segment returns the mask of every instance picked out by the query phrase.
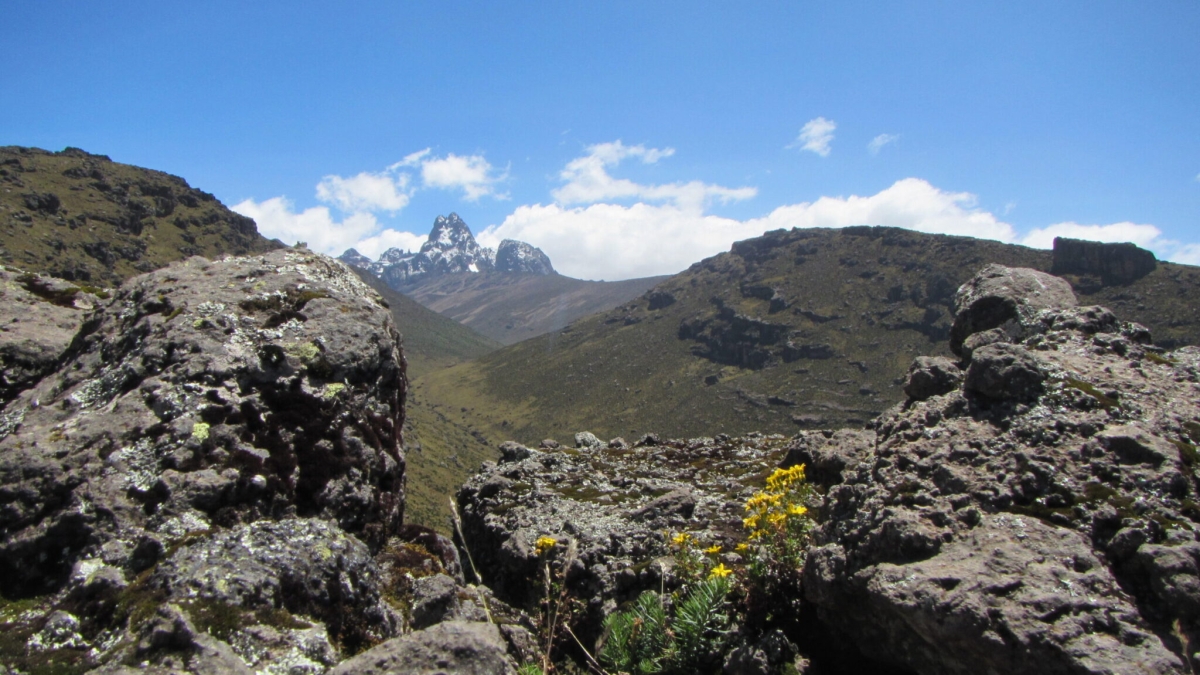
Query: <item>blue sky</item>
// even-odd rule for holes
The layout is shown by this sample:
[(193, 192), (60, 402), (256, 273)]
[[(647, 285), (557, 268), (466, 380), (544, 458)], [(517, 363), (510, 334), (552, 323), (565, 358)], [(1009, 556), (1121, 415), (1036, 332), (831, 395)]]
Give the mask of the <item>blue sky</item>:
[(0, 27), (7, 63), (0, 71), (0, 144), (83, 148), (121, 161), (175, 173), (257, 220), (264, 233), (336, 253), (353, 244), (372, 257), (388, 246), (417, 247), (436, 215), (457, 211), (487, 245), (509, 236), (543, 247), (564, 274), (608, 279), (673, 272), (768, 228), (817, 225), (884, 224), (1046, 246), (1055, 234), (1138, 242), (1169, 260), (1200, 263), (1200, 1), (1068, 2), (518, 3), (180, 3), (21, 3), (8, 1)]

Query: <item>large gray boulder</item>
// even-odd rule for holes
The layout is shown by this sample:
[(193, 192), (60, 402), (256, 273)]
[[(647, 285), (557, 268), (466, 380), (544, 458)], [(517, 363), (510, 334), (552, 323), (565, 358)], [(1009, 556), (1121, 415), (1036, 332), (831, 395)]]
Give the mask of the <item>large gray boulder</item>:
[(330, 671), (328, 675), (386, 675), (402, 673), (406, 675), (515, 675), (516, 671), (512, 659), (506, 654), (506, 644), (499, 630), (493, 623), (481, 622), (449, 621), (383, 643), (342, 663)]
[(90, 310), (104, 300), (93, 293), (108, 294), (97, 289), (87, 292), (66, 281), (0, 267), (0, 404), (9, 401), (23, 390), (32, 386), (57, 366)]
[(13, 399), (0, 414), (0, 592), (9, 597), (43, 594), (61, 588), (76, 560), (97, 559), (133, 574), (154, 564), (176, 541), (218, 528), (283, 516), (320, 517), (379, 546), (400, 524), (404, 499), (404, 459), (400, 439), (407, 384), (397, 331), (379, 296), (338, 261), (301, 249), (286, 249), (259, 256), (210, 261), (197, 257), (127, 281), (85, 324), (62, 367)]
[(1022, 319), (1028, 336), (979, 347), (970, 354), (963, 383), (954, 391), (894, 408), (877, 419), (873, 453), (835, 474), (813, 472), (813, 479), (827, 487), (823, 508), (826, 518), (816, 531), (804, 578), (805, 597), (823, 621), (874, 660), (922, 673), (1026, 672), (1053, 673), (1189, 673), (1187, 646), (1200, 638), (1200, 587), (1196, 465), (1200, 426), (1200, 351), (1190, 347), (1165, 356), (1153, 351), (1142, 327), (1118, 321), (1102, 308), (1043, 309)]
[[(182, 543), (172, 555), (158, 565), (148, 579), (149, 587), (162, 589), (170, 600), (203, 609), (212, 607), (270, 614), (278, 610), (319, 621), (335, 642), (352, 647), (375, 643), (397, 634), (401, 621), (382, 598), (381, 572), (365, 544), (330, 523), (314, 519), (290, 519), (279, 521), (260, 521)], [(253, 631), (244, 631), (239, 640), (243, 643), (260, 642)], [(247, 626), (263, 624), (251, 617), (245, 620)]]
[(1038, 313), (1045, 309), (1063, 309), (1076, 305), (1076, 298), (1069, 283), (1062, 279), (1040, 271), (1026, 268), (1012, 268), (996, 264), (986, 266), (974, 277), (959, 288), (955, 296), (955, 315), (950, 334), (950, 348), (955, 354), (963, 355), (964, 342), (972, 335), (995, 329), (1005, 338), (1016, 340), (1026, 337)]

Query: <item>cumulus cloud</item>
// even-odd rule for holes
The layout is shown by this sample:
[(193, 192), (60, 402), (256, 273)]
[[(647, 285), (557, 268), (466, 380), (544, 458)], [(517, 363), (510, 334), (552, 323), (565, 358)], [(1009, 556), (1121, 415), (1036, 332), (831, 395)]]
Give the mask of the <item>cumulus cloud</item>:
[[(1155, 251), (1163, 259), (1194, 264), (1200, 263), (1200, 244), (1183, 244), (1165, 239), (1155, 226), (1127, 222), (1097, 225), (1063, 222), (1022, 233), (990, 211), (980, 208), (975, 194), (943, 190), (919, 178), (905, 178), (872, 195), (825, 196), (815, 200), (777, 207), (765, 216), (743, 220), (721, 217), (671, 200), (658, 204), (639, 202), (629, 205), (598, 203), (574, 206), (564, 198), (550, 205), (537, 204), (517, 207), (501, 224), (488, 227), (477, 236), (481, 244), (495, 247), (504, 237), (522, 240), (544, 249), (561, 273), (579, 278), (613, 280), (676, 273), (706, 257), (728, 250), (733, 242), (780, 228), (842, 227), (862, 224), (898, 227), (926, 233), (976, 237), (1048, 249), (1057, 235), (1099, 241), (1130, 241)], [(644, 187), (602, 173), (612, 184), (594, 180), (591, 192), (577, 187), (579, 198), (605, 195), (642, 196)], [(607, 148), (590, 154), (611, 158), (640, 155)], [(574, 162), (573, 175), (585, 171)]]
[(322, 202), (334, 205), (344, 212), (350, 213), (357, 212), (386, 211), (394, 213), (402, 209), (408, 204), (410, 196), (407, 190), (409, 182), (409, 174), (373, 173), (364, 172), (350, 178), (327, 174), (317, 185), (316, 196)]
[(789, 148), (798, 147), (803, 150), (811, 151), (822, 157), (827, 157), (831, 152), (830, 144), (834, 137), (833, 133), (837, 127), (836, 123), (823, 117), (818, 117), (806, 123), (802, 128), (796, 140), (787, 146)]
[(1020, 239), (1019, 243), (1036, 248), (1051, 248), (1055, 237), (1062, 237), (1112, 243), (1131, 242), (1146, 249), (1162, 243), (1161, 231), (1153, 225), (1124, 222), (1102, 225), (1079, 224), (1074, 222), (1062, 222), (1042, 228), (1035, 228)]
[(385, 251), (392, 248), (396, 248), (407, 251), (417, 251), (427, 239), (427, 235), (417, 235), (412, 233), (388, 228), (373, 236), (361, 239), (352, 246), (360, 253), (372, 259), (376, 259)]
[(383, 229), (373, 214), (361, 212), (351, 214), (339, 221), (333, 217), (329, 208), (322, 206), (296, 211), (293, 203), (284, 197), (276, 197), (259, 202), (248, 199), (232, 206), (231, 210), (255, 220), (262, 235), (269, 238), (277, 238), (289, 245), (304, 241), (310, 249), (335, 256), (350, 248), (356, 248), (360, 253), (375, 259), (387, 248), (396, 247), (408, 250), (419, 248), (427, 237), (390, 229)]
[(295, 211), (293, 203), (284, 197), (276, 197), (260, 202), (248, 199), (232, 206), (232, 210), (240, 214), (254, 219), (261, 234), (269, 238), (277, 238), (289, 245), (302, 241), (307, 243), (311, 249), (335, 255), (356, 244), (360, 240), (378, 232), (379, 224), (374, 216), (368, 213), (354, 213), (339, 222), (332, 217), (329, 208), (323, 206), (309, 208), (299, 212)]
[(680, 209), (698, 211), (713, 200), (724, 203), (752, 198), (758, 193), (756, 188), (730, 188), (696, 181), (658, 185), (642, 185), (627, 179), (618, 179), (610, 175), (608, 168), (618, 166), (623, 159), (636, 158), (649, 165), (674, 154), (673, 148), (655, 149), (640, 145), (628, 146), (619, 141), (594, 145), (587, 148), (587, 154), (569, 162), (560, 174), (563, 185), (552, 192), (554, 199), (561, 205), (594, 203), (605, 200), (638, 199), (659, 202), (670, 202)]
[(488, 195), (503, 199), (508, 196), (495, 193), (495, 185), (506, 178), (507, 174), (497, 176), (489, 162), (482, 155), (459, 156), (452, 153), (443, 158), (425, 159), (421, 157), (416, 158), (420, 163), (423, 184), (427, 187), (450, 189), (461, 188), (467, 201), (477, 201), (480, 197)]
[(927, 233), (938, 233), (1012, 241), (1016, 237), (1012, 226), (999, 220), (994, 214), (977, 208), (977, 198), (971, 193), (944, 191), (921, 179), (905, 178), (872, 196), (822, 197), (814, 201), (779, 207), (763, 218), (752, 220), (766, 230), (784, 227), (840, 227), (865, 224), (899, 227)]
[(884, 146), (897, 140), (901, 137), (897, 133), (896, 135), (883, 133), (875, 137), (869, 142), (868, 147), (869, 152), (873, 155), (877, 155)]

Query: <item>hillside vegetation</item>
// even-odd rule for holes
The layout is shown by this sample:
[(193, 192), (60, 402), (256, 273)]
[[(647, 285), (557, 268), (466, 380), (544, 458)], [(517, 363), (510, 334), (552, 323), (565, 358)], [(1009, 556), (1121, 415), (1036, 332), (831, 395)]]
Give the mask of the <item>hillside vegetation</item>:
[(589, 281), (559, 275), (511, 272), (468, 272), (424, 277), (397, 288), (425, 306), (453, 319), (504, 345), (510, 345), (532, 337), (559, 330), (582, 317), (610, 309), (640, 295), (668, 277), (654, 277), (613, 282)]
[(213, 259), (228, 254), (240, 255), (264, 252), (282, 246), (280, 242), (261, 237), (253, 220), (230, 211), (211, 194), (192, 187), (182, 178), (161, 172), (113, 162), (107, 157), (72, 148), (57, 152), (10, 146), (0, 148), (0, 263), (94, 286), (117, 286), (122, 280), (195, 255)]
[[(791, 433), (803, 428), (858, 427), (901, 399), (905, 372), (917, 354), (946, 354), (955, 289), (987, 263), (1051, 270), (1052, 252), (976, 239), (924, 234), (891, 228), (855, 227), (838, 230), (819, 229), (779, 231), (735, 244), (731, 251), (700, 262), (632, 302), (575, 323), (565, 329), (502, 349), (475, 361), (425, 375), (416, 382), (434, 410), (489, 439), (534, 442), (547, 436), (563, 439), (585, 428), (604, 438), (633, 438), (650, 431), (677, 437), (696, 437), (720, 430), (734, 435), (753, 431)], [(1105, 284), (1090, 277), (1069, 276), (1082, 304), (1102, 304), (1149, 327), (1160, 344), (1175, 346), (1200, 343), (1200, 310), (1192, 300), (1200, 289), (1200, 269), (1160, 262), (1151, 273), (1126, 284)]]
[(415, 381), (425, 374), (484, 355), (499, 348), (500, 344), (455, 321), (430, 310), (386, 285), (383, 281), (364, 270), (354, 268), (359, 277), (385, 298), (402, 339), (409, 377), (415, 380), (408, 393), (404, 431), (407, 467), (406, 521), (431, 527), (448, 533), (449, 498), (463, 481), (462, 476), (475, 469), (486, 459), (494, 459), (495, 449), (481, 434), (472, 435), (471, 431), (430, 406)]

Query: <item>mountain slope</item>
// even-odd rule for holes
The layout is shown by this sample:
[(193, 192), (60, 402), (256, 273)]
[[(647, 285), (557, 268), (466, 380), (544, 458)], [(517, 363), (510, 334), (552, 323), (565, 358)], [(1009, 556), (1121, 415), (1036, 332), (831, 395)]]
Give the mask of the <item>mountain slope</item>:
[(453, 319), (504, 345), (508, 345), (563, 328), (579, 318), (610, 309), (643, 293), (668, 277), (656, 277), (610, 282), (586, 281), (560, 275), (510, 272), (481, 272), (452, 274), (426, 277), (400, 287), (401, 291), (427, 307)]
[[(967, 238), (922, 234), (890, 228), (857, 227), (838, 230), (783, 230), (735, 244), (732, 251), (700, 262), (639, 298), (606, 313), (582, 319), (566, 329), (502, 349), (464, 367), (459, 365), (418, 379), (418, 385), (437, 410), (495, 440), (511, 438), (526, 442), (588, 429), (603, 437), (636, 436), (648, 430), (683, 438), (713, 432), (792, 432), (802, 427), (859, 426), (901, 398), (902, 379), (915, 355), (945, 353), (955, 289), (988, 262), (1047, 270), (1054, 264), (1052, 252)], [(1160, 262), (1151, 272), (1122, 284), (1106, 285), (1091, 276), (1070, 276), (1082, 304), (1102, 304), (1151, 328), (1161, 345), (1200, 344), (1200, 309), (1191, 300), (1200, 289), (1200, 269)]]
[(383, 281), (364, 269), (354, 269), (359, 277), (383, 296), (400, 331), (411, 384), (408, 392), (404, 438), (407, 456), (406, 522), (429, 526), (449, 534), (447, 497), (457, 489), (464, 473), (477, 467), (482, 461), (495, 458), (495, 447), (481, 436), (474, 436), (468, 426), (453, 421), (429, 405), (416, 381), (422, 375), (487, 354), (501, 345), (389, 288)]
[(72, 148), (57, 152), (11, 146), (0, 148), (0, 262), (31, 271), (98, 286), (114, 286), (127, 278), (197, 254), (208, 258), (264, 252), (283, 245), (260, 236), (253, 220), (232, 212), (210, 194), (190, 187), (184, 179), (157, 171), (113, 162), (107, 157)]
[(390, 288), (383, 281), (364, 270), (351, 267), (361, 279), (384, 297), (401, 334), (410, 378), (416, 378), (428, 372), (480, 357), (503, 345), (480, 334), (456, 321), (430, 310), (414, 300)]

